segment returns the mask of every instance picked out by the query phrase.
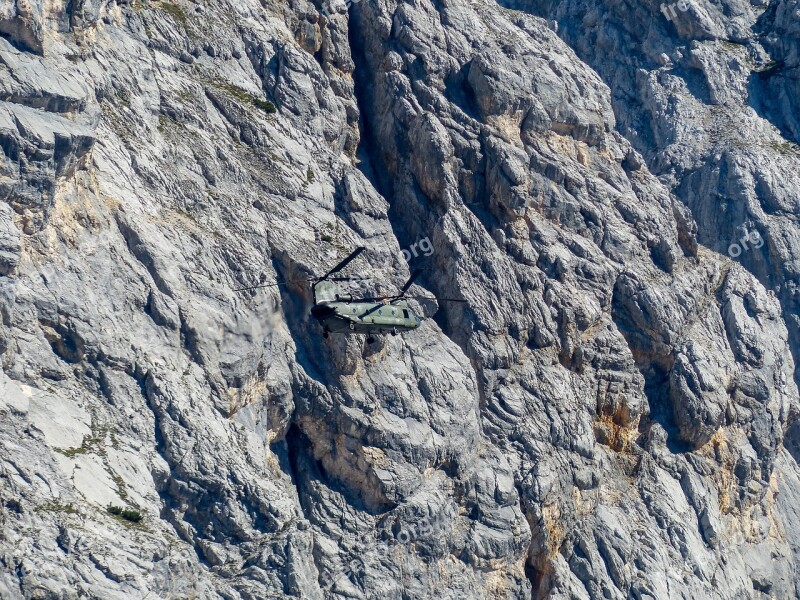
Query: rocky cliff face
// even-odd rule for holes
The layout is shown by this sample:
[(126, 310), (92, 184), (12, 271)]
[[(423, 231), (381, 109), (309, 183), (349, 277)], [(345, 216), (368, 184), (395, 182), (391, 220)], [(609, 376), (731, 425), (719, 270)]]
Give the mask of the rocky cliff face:
[[(2, 371), (0, 398), (0, 592), (2, 598), (431, 598), (793, 598), (800, 593), (800, 476), (798, 275), (800, 271), (799, 183), (800, 8), (788, 1), (696, 0), (675, 4), (598, 0), (363, 0), (345, 7), (298, 0), (175, 0), (15, 0), (0, 8), (0, 296)], [(360, 337), (320, 337), (306, 279), (321, 274), (359, 244), (369, 249), (347, 272), (371, 277), (361, 288), (371, 294), (392, 292), (409, 276), (401, 250), (424, 272), (415, 293), (465, 299), (467, 303), (416, 303), (428, 318), (420, 329), (367, 346)], [(238, 294), (234, 288), (281, 281), (288, 284)]]

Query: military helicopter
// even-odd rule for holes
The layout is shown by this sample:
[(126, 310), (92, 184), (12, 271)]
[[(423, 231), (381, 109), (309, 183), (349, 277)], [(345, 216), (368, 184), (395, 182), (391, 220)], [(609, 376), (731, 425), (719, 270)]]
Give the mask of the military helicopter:
[[(360, 280), (362, 278), (346, 277), (331, 277), (346, 267), (364, 251), (365, 247), (359, 247), (343, 260), (321, 277), (308, 279), (313, 282), (312, 287), (313, 304), (310, 313), (323, 327), (323, 337), (327, 339), (331, 333), (360, 334), (368, 335), (367, 342), (372, 344), (375, 340), (374, 334), (389, 334), (393, 335), (418, 328), (423, 320), (408, 306), (406, 293), (422, 271), (416, 269), (397, 294), (392, 296), (355, 298), (349, 293), (345, 293), (336, 282)], [(465, 300), (422, 296), (412, 296), (416, 298), (455, 302), (466, 302)], [(237, 291), (282, 285), (281, 283), (239, 288)]]

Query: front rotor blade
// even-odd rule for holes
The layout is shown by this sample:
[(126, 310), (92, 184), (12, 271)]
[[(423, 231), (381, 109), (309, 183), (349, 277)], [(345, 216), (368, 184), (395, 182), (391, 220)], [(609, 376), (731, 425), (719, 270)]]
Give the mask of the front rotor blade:
[(365, 250), (365, 247), (359, 247), (342, 261), (338, 264), (326, 274), (320, 278), (320, 281), (327, 279), (331, 275), (341, 270), (347, 266), (351, 262), (362, 252)]
[(239, 288), (235, 288), (232, 290), (238, 292), (240, 291), (244, 291), (263, 288), (280, 286), (287, 285), (291, 283), (308, 282), (313, 280), (311, 277), (306, 279), (294, 280), (290, 280), (281, 282), (266, 284), (262, 284), (254, 286), (248, 286)]
[(283, 283), (265, 284), (238, 288), (234, 288), (233, 291), (238, 292), (251, 290), (263, 288), (272, 287), (278, 286), (287, 284), (285, 282), (281, 282)]

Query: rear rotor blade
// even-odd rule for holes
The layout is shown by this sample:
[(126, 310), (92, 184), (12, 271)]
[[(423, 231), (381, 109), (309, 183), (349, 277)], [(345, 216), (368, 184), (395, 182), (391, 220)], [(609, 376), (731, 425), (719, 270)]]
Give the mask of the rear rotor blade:
[(426, 296), (406, 296), (406, 298), (420, 299), (427, 300), (435, 300), (437, 301), (448, 302), (467, 303), (468, 301), (463, 299), (447, 298), (434, 297)]
[(378, 304), (367, 311), (359, 315), (358, 315), (360, 319), (364, 319), (363, 318), (384, 307), (384, 305), (382, 304)]
[(326, 279), (329, 281), (362, 281), (369, 280), (369, 278), (361, 277), (340, 277), (338, 278), (334, 277), (330, 277)]
[(421, 269), (415, 269), (411, 274), (408, 280), (401, 289), (399, 293), (396, 297), (398, 298), (402, 297), (408, 289), (409, 289), (416, 279), (421, 273)]
[[(468, 303), (468, 300), (451, 298), (442, 298), (429, 296), (415, 295), (403, 296), (403, 298), (408, 299), (434, 300), (444, 302)], [(353, 302), (374, 302), (391, 304), (401, 298), (397, 297), (367, 297), (354, 299)]]

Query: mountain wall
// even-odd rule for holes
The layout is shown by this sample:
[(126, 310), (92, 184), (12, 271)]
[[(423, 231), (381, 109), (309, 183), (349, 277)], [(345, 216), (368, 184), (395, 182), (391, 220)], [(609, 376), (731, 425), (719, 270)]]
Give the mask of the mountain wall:
[[(14, 0), (0, 7), (0, 597), (12, 599), (278, 598), (449, 599), (780, 599), (800, 596), (800, 299), (800, 63), (800, 7), (787, 0), (694, 0), (663, 5), (647, 0), (365, 0), (335, 5), (305, 0)], [(412, 267), (424, 270), (411, 293), (467, 302), (411, 301), (426, 319), (418, 330), (367, 344), (362, 336), (321, 336), (307, 284), (362, 244), (368, 249), (346, 272), (361, 277), (353, 293), (388, 294), (402, 286)]]

